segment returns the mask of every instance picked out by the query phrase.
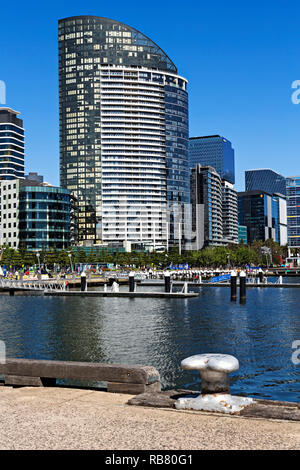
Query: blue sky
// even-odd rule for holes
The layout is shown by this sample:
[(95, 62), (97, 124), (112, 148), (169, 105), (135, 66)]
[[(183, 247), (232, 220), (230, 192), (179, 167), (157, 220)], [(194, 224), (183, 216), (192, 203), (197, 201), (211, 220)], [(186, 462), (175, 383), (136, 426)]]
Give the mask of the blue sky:
[(1, 5), (0, 54), (0, 79), (7, 83), (7, 105), (21, 111), (26, 131), (26, 171), (37, 171), (53, 184), (59, 184), (57, 37), (57, 20), (64, 17), (79, 15), (93, 15), (113, 18), (130, 25), (141, 31), (161, 46), (177, 65), (179, 73), (189, 79), (190, 113), (190, 136), (220, 134), (231, 140), (236, 152), (236, 171), (237, 189), (244, 190), (244, 170), (252, 168), (272, 168), (287, 176), (300, 173), (300, 105), (293, 105), (291, 99), (292, 92), (291, 85), (294, 80), (300, 80), (300, 5), (295, 2), (278, 1), (218, 1), (210, 2), (155, 0), (148, 2), (115, 0), (111, 2), (69, 0), (45, 2), (15, 0)]

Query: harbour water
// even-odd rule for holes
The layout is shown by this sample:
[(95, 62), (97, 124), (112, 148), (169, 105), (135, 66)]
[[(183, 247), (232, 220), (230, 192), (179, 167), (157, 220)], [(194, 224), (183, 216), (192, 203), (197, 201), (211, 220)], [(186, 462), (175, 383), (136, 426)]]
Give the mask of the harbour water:
[(232, 354), (240, 360), (240, 370), (232, 375), (232, 393), (275, 400), (300, 401), (300, 365), (292, 364), (293, 341), (300, 340), (300, 289), (260, 288), (248, 289), (246, 306), (230, 302), (230, 289), (218, 287), (199, 288), (200, 296), (194, 299), (176, 299), (82, 298), (0, 296), (0, 340), (5, 341), (8, 357), (103, 362), (152, 365), (160, 371), (163, 389), (180, 388), (199, 390), (200, 380), (198, 372), (180, 370), (180, 361), (190, 355), (212, 352)]

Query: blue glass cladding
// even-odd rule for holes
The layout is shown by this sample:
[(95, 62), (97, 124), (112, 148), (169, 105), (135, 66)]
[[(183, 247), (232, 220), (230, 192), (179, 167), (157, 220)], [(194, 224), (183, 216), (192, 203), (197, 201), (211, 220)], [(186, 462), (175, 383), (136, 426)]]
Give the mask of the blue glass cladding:
[(288, 245), (291, 247), (300, 247), (300, 177), (290, 177), (286, 179), (287, 203), (287, 209), (288, 231)]
[(187, 92), (174, 86), (167, 86), (165, 88), (165, 113), (166, 135), (166, 156), (167, 178), (167, 200), (171, 203), (189, 203), (190, 197), (190, 183), (188, 163), (188, 124), (188, 96)]
[(233, 149), (230, 141), (220, 136), (212, 136), (203, 138), (204, 137), (190, 139), (189, 144), (189, 167), (194, 168), (198, 164), (206, 166), (212, 166), (223, 179), (233, 184), (235, 183), (235, 172), (234, 149)]
[(286, 178), (270, 169), (258, 169), (256, 170), (249, 170), (245, 172), (245, 185), (246, 191), (258, 190), (266, 192), (270, 194), (278, 193), (286, 195)]
[(19, 224), (20, 243), (29, 250), (42, 249), (50, 249), (52, 248), (63, 249), (69, 246), (70, 232), (70, 194), (68, 190), (54, 187), (25, 186), (20, 189), (20, 203), (19, 207), (20, 213), (20, 226)]

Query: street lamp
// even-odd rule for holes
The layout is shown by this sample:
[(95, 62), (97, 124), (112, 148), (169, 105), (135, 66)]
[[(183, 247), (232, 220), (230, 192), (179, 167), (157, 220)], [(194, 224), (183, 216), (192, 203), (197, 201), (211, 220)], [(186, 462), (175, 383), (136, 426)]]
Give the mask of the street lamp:
[(38, 259), (39, 270), (41, 268), (40, 261), (40, 252), (38, 251), (37, 250), (36, 255)]
[(226, 253), (227, 257), (227, 261), (228, 269), (230, 269), (230, 253)]
[(70, 262), (71, 272), (73, 272), (72, 259), (72, 252), (70, 251), (66, 252), (68, 253), (68, 255)]

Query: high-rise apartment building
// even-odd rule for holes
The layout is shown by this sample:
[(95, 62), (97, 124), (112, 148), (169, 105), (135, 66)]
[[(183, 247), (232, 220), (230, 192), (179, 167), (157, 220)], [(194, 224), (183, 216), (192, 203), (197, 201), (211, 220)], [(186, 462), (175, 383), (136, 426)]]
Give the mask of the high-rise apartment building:
[(25, 151), (24, 134), (23, 121), (18, 117), (20, 113), (10, 108), (4, 107), (0, 109), (0, 179), (11, 180), (17, 178), (24, 178), (24, 155)]
[(223, 228), (223, 235), (224, 239), (230, 243), (238, 244), (238, 197), (237, 192), (232, 184), (224, 180), (222, 182), (222, 206)]
[(258, 190), (259, 191), (263, 191), (270, 194), (274, 194), (276, 193), (286, 195), (286, 178), (280, 174), (270, 169), (255, 169), (253, 170), (249, 170), (245, 172), (245, 190), (248, 191)]
[(170, 205), (177, 207), (189, 202), (188, 137), (188, 104), (187, 81), (178, 75), (176, 66), (161, 48), (145, 35), (133, 28), (114, 20), (91, 16), (80, 16), (59, 20), (59, 85), (60, 107), (60, 172), (61, 186), (75, 192), (79, 200), (79, 241), (95, 243), (134, 243), (175, 244), (184, 231), (175, 229), (178, 224)]
[(217, 245), (224, 245), (223, 234), (222, 196), (222, 181), (219, 175), (214, 168), (206, 166), (196, 165), (191, 171), (190, 181), (191, 193), (192, 219), (192, 231), (191, 235), (192, 249), (201, 250), (204, 246)]
[(196, 164), (201, 164), (203, 166), (210, 166), (214, 168), (223, 180), (225, 180), (232, 184), (235, 184), (235, 171), (234, 150), (230, 141), (219, 135), (212, 135), (214, 136), (193, 137), (189, 139), (189, 167), (194, 168)]
[(300, 247), (300, 176), (293, 177), (286, 177), (287, 203), (287, 212), (288, 234), (288, 244), (290, 248), (296, 247)]

